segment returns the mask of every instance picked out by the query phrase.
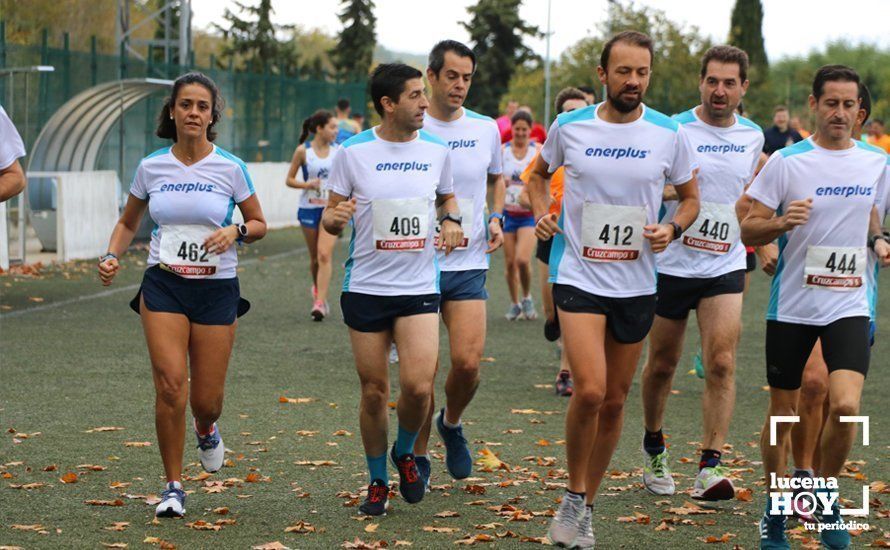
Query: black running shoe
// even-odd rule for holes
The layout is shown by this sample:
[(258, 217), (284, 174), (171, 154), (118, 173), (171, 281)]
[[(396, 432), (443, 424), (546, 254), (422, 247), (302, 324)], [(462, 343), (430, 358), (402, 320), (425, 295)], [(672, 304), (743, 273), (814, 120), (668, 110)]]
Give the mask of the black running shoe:
[(387, 485), (383, 480), (375, 479), (368, 487), (366, 500), (359, 507), (360, 512), (369, 516), (380, 516), (385, 515), (389, 507), (388, 498), (389, 489)]
[(402, 496), (408, 503), (412, 504), (420, 502), (424, 497), (426, 490), (424, 480), (421, 478), (417, 468), (414, 455), (410, 453), (401, 456), (397, 458), (395, 455), (395, 445), (392, 446), (390, 454), (390, 458), (397, 469), (400, 476), (399, 491)]
[(561, 335), (561, 330), (559, 322), (557, 316), (552, 320), (546, 320), (544, 324), (544, 331), (545, 339), (551, 342), (557, 341)]

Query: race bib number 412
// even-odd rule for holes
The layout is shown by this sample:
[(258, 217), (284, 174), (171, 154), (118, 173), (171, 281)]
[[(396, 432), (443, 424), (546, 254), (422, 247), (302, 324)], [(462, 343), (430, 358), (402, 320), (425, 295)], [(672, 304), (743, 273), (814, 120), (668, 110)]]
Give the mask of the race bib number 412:
[(807, 250), (804, 272), (804, 286), (810, 288), (819, 288), (840, 291), (853, 291), (863, 286), (863, 279), (867, 262), (866, 248), (862, 247), (835, 247), (809, 246)]
[(413, 198), (411, 199), (380, 199), (372, 201), (373, 227), (373, 234), (376, 251), (420, 251), (424, 249), (429, 230), (429, 216), (430, 200), (425, 198)]
[(215, 274), (220, 263), (220, 256), (205, 249), (204, 242), (217, 228), (203, 225), (165, 225), (160, 228), (161, 237), (160, 242), (159, 260), (164, 268), (183, 277), (194, 278), (202, 278)]
[(647, 214), (646, 207), (609, 205), (585, 202), (583, 207), (581, 244), (583, 258), (588, 261), (597, 262), (631, 261), (639, 259), (643, 244), (643, 228), (646, 224)]

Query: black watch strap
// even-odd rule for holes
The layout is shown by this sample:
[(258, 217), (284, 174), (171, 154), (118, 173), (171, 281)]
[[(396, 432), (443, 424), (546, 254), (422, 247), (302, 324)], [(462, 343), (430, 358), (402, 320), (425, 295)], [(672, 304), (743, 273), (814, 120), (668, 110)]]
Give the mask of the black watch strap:
[(674, 232), (673, 239), (674, 240), (678, 239), (682, 234), (684, 230), (683, 229), (677, 222), (671, 220), (670, 224), (673, 228)]
[(880, 240), (890, 243), (890, 238), (888, 238), (886, 234), (883, 233), (870, 236), (868, 240), (868, 248), (874, 251), (877, 241)]

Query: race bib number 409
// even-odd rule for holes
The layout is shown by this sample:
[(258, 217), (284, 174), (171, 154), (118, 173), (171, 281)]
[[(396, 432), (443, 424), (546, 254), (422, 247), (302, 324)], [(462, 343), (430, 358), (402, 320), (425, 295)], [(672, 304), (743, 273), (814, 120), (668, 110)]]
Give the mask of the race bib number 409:
[(429, 216), (430, 200), (425, 198), (414, 198), (412, 199), (382, 199), (374, 200), (372, 204), (373, 224), (373, 235), (376, 250), (385, 251), (423, 251), (429, 231)]
[(184, 277), (193, 278), (202, 278), (215, 274), (220, 263), (220, 255), (209, 252), (204, 247), (204, 240), (215, 231), (216, 227), (201, 225), (165, 225), (160, 228), (161, 237), (160, 242), (159, 260), (165, 269)]
[(695, 222), (683, 233), (682, 242), (686, 247), (703, 252), (718, 255), (726, 254), (738, 239), (739, 233), (739, 226), (734, 209), (734, 205), (708, 202), (702, 202), (699, 215)]
[(583, 207), (581, 244), (583, 258), (588, 261), (597, 262), (630, 261), (637, 260), (640, 256), (643, 244), (643, 228), (646, 224), (647, 216), (646, 207), (607, 205), (585, 202)]
[(834, 247), (808, 246), (804, 271), (804, 286), (811, 288), (820, 288), (838, 291), (852, 291), (861, 287), (867, 263), (866, 249), (862, 247)]

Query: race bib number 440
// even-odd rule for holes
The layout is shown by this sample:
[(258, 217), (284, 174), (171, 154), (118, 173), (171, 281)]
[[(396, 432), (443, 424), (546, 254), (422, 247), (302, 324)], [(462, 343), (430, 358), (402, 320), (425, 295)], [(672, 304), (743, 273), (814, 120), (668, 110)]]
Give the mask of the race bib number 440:
[(423, 251), (429, 231), (429, 216), (430, 200), (425, 198), (413, 198), (411, 199), (380, 199), (372, 201), (373, 225), (373, 234), (376, 250), (385, 251)]
[(639, 259), (643, 244), (643, 228), (646, 224), (647, 216), (646, 207), (607, 205), (585, 202), (583, 207), (581, 244), (583, 258), (588, 261), (597, 262), (631, 261)]
[(819, 288), (840, 291), (852, 291), (860, 288), (863, 284), (864, 275), (867, 264), (867, 255), (865, 247), (834, 247), (808, 246), (804, 271), (804, 286), (810, 288)]
[(204, 242), (217, 228), (203, 225), (165, 225), (160, 228), (161, 237), (160, 242), (159, 260), (165, 269), (184, 277), (193, 278), (202, 278), (215, 274), (220, 263), (220, 256), (205, 249)]
[(697, 219), (683, 234), (682, 243), (687, 247), (699, 251), (716, 255), (722, 255), (727, 253), (738, 239), (739, 235), (739, 226), (734, 209), (734, 205), (709, 202), (701, 202), (700, 212)]

